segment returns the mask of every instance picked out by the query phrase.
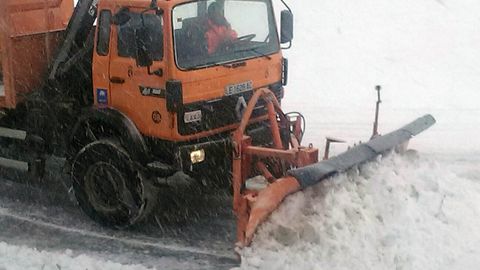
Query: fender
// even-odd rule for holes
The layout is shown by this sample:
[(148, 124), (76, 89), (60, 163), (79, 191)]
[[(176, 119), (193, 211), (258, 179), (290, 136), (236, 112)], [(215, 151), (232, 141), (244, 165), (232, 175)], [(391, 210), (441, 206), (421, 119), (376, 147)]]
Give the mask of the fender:
[[(149, 160), (150, 154), (143, 137), (135, 125), (134, 122), (121, 112), (113, 108), (103, 108), (91, 107), (83, 110), (79, 118), (73, 128), (67, 142), (68, 142), (67, 148), (69, 157), (74, 157), (79, 149), (84, 146), (78, 144), (78, 136), (85, 136), (85, 131), (81, 129), (90, 124), (99, 125), (110, 128), (120, 140), (122, 145), (134, 159), (144, 164)], [(101, 137), (102, 133), (95, 134)]]

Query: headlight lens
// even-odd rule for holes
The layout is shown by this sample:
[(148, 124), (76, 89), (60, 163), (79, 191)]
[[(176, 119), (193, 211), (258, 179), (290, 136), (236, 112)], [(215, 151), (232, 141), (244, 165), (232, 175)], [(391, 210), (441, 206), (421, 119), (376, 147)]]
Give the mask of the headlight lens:
[(192, 164), (194, 164), (202, 162), (205, 160), (205, 153), (204, 149), (199, 149), (201, 150), (196, 150), (191, 152), (190, 155), (191, 160)]

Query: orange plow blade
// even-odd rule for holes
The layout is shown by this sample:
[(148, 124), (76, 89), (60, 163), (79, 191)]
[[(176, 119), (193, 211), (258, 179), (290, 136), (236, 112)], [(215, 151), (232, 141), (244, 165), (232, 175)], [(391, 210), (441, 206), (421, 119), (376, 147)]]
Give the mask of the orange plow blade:
[[(377, 136), (368, 142), (358, 145), (339, 155), (329, 159), (318, 162), (318, 149), (311, 146), (307, 147), (300, 146), (300, 139), (294, 134), (298, 134), (298, 119), (290, 119), (282, 112), (274, 94), (267, 89), (258, 89), (251, 99), (244, 113), (240, 126), (233, 134), (234, 153), (233, 158), (233, 172), (234, 210), (237, 220), (237, 246), (241, 248), (250, 245), (257, 229), (279, 206), (286, 197), (291, 194), (316, 184), (325, 179), (354, 167), (375, 159), (379, 155), (386, 153), (406, 143), (414, 136), (424, 131), (435, 123), (435, 119), (430, 115), (426, 115), (395, 131), (382, 136)], [(268, 145), (252, 145), (252, 138), (244, 134), (254, 108), (258, 108), (257, 103), (263, 99), (268, 116), (272, 139), (272, 143)]]
[(286, 178), (279, 179), (260, 192), (257, 197), (251, 208), (250, 213), (249, 219), (246, 227), (245, 236), (245, 244), (250, 244), (253, 237), (258, 227), (262, 222), (266, 220), (269, 215), (276, 209), (277, 209), (284, 199), (289, 195), (300, 190), (301, 189), (300, 185), (296, 179), (292, 177), (284, 177)]

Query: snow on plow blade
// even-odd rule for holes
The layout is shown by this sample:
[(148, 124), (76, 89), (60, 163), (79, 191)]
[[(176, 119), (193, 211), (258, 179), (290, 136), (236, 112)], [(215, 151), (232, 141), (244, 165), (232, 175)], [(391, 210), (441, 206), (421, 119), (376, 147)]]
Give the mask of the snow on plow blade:
[(322, 180), (335, 174), (339, 173), (366, 162), (409, 141), (414, 136), (424, 131), (435, 123), (435, 119), (430, 115), (426, 115), (401, 128), (385, 135), (376, 137), (368, 142), (357, 146), (339, 155), (318, 163), (297, 169), (288, 171), (288, 175), (292, 176), (298, 180), (301, 188), (305, 188), (315, 184)]
[(244, 233), (237, 244), (241, 247), (249, 245), (258, 227), (280, 204), (287, 196), (298, 191), (318, 183), (327, 178), (372, 160), (378, 156), (406, 143), (414, 136), (422, 132), (435, 124), (435, 119), (430, 115), (426, 115), (397, 130), (382, 136), (378, 136), (366, 143), (361, 144), (335, 157), (303, 167), (287, 171), (286, 176), (275, 181), (256, 194), (254, 199), (250, 199), (248, 215), (248, 219), (242, 232)]

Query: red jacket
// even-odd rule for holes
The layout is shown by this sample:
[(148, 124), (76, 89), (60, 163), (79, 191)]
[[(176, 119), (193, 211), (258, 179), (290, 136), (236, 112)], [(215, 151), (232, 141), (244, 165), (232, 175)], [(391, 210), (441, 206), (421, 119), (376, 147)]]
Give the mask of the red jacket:
[(208, 54), (212, 54), (215, 53), (219, 46), (223, 44), (225, 41), (229, 41), (233, 40), (237, 38), (237, 33), (229, 27), (222, 25), (218, 25), (214, 24), (211, 20), (208, 20), (207, 25), (209, 30), (205, 33), (205, 37), (207, 42)]

